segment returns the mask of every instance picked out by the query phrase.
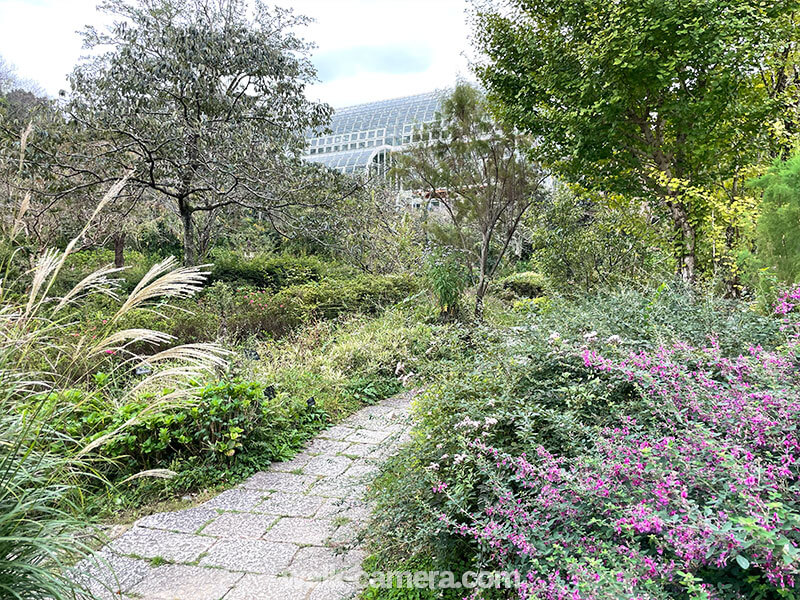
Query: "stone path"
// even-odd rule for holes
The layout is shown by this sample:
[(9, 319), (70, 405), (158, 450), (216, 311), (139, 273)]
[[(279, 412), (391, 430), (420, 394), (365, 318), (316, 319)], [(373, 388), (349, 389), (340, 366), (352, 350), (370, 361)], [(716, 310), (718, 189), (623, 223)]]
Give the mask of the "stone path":
[(324, 431), (291, 461), (273, 464), (268, 471), (258, 473), (237, 486), (194, 508), (145, 516), (94, 556), (76, 565), (78, 576), (98, 599), (185, 600), (335, 600), (352, 597), (358, 592), (363, 555), (356, 538), (369, 512), (362, 493), (380, 463), (408, 438), (408, 407), (414, 392), (410, 392), (363, 409), (339, 424)]

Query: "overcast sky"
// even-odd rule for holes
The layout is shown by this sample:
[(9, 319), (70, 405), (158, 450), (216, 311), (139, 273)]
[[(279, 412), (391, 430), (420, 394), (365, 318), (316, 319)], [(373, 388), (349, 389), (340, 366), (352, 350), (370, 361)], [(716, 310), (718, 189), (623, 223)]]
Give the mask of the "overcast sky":
[[(429, 91), (452, 85), (457, 77), (470, 77), (465, 53), (468, 49), (468, 31), (465, 18), (466, 0), (273, 0), (274, 4), (290, 7), (317, 20), (303, 32), (303, 37), (318, 46), (313, 56), (321, 81), (309, 91), (309, 96), (337, 107)], [(0, 56), (15, 66), (20, 77), (37, 81), (51, 96), (67, 87), (66, 76), (82, 53), (80, 38), (76, 32), (86, 24), (101, 24), (103, 18), (94, 11), (95, 0), (0, 0)]]

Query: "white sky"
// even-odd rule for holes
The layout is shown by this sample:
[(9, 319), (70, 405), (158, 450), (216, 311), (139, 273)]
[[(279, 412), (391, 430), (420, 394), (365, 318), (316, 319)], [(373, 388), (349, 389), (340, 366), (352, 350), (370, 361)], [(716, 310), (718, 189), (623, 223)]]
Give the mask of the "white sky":
[[(337, 107), (429, 91), (452, 85), (457, 77), (470, 77), (466, 55), (469, 35), (465, 14), (468, 0), (270, 0), (275, 4), (291, 8), (316, 20), (300, 35), (318, 46), (312, 57), (324, 81), (313, 86), (308, 95), (313, 99), (325, 101)], [(36, 81), (51, 95), (67, 87), (66, 77), (82, 53), (81, 42), (77, 32), (86, 24), (102, 24), (104, 17), (95, 12), (95, 0), (0, 0), (0, 56), (16, 67), (18, 76)]]

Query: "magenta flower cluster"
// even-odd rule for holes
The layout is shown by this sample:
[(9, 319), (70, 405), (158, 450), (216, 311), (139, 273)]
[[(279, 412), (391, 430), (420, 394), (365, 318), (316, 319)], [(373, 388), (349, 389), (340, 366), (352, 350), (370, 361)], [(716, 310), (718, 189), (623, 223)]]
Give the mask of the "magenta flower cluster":
[[(614, 425), (600, 430), (590, 449), (576, 457), (557, 456), (540, 446), (534, 456), (510, 456), (476, 439), (471, 445), (492, 486), (493, 498), (480, 513), (467, 518), (453, 510), (440, 516), (448, 530), (476, 541), (498, 568), (520, 572), (519, 597), (551, 600), (615, 598), (744, 598), (757, 587), (789, 590), (800, 584), (800, 376), (796, 341), (779, 351), (767, 351), (755, 345), (744, 356), (724, 357), (715, 342), (698, 349), (682, 343), (613, 360), (585, 347), (581, 352), (585, 366), (597, 376), (631, 384), (636, 392), (629, 413)], [(794, 309), (800, 309), (800, 287), (782, 298), (775, 310), (794, 328)], [(444, 481), (433, 491), (448, 495)]]

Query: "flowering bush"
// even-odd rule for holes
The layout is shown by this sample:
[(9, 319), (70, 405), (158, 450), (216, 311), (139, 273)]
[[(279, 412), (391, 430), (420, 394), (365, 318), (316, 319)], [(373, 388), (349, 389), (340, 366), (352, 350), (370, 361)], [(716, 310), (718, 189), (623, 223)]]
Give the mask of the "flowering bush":
[(457, 533), (474, 537), (501, 568), (518, 568), (526, 574), (519, 596), (550, 598), (601, 598), (748, 597), (766, 585), (779, 589), (794, 587), (800, 568), (800, 495), (798, 485), (800, 390), (796, 359), (792, 351), (783, 354), (752, 347), (747, 357), (723, 358), (715, 345), (700, 349), (678, 344), (651, 352), (639, 352), (621, 360), (609, 360), (589, 348), (583, 350), (584, 365), (611, 379), (632, 382), (641, 397), (635, 414), (621, 418), (617, 426), (601, 428), (593, 445), (576, 460), (553, 454), (540, 445), (534, 456), (512, 457), (477, 440), (471, 446), (495, 468), (489, 477), (498, 495), (470, 522), (444, 514), (442, 519)]
[(520, 598), (567, 599), (765, 598), (792, 597), (800, 575), (800, 435), (800, 386), (793, 317), (800, 291), (792, 291), (777, 308), (787, 335), (783, 347), (766, 349), (756, 344), (740, 355), (730, 353), (731, 341), (714, 339), (698, 347), (675, 339), (660, 344), (648, 339), (632, 342), (603, 326), (576, 335), (551, 331), (552, 321), (533, 323), (531, 331), (509, 337), (498, 359), (486, 365), (456, 392), (429, 396), (417, 406), (420, 423), (413, 449), (418, 466), (415, 474), (428, 488), (416, 490), (414, 511), (429, 518), (421, 543), (443, 558), (450, 551), (471, 555), (478, 568), (520, 572), (522, 583), (517, 592)]

